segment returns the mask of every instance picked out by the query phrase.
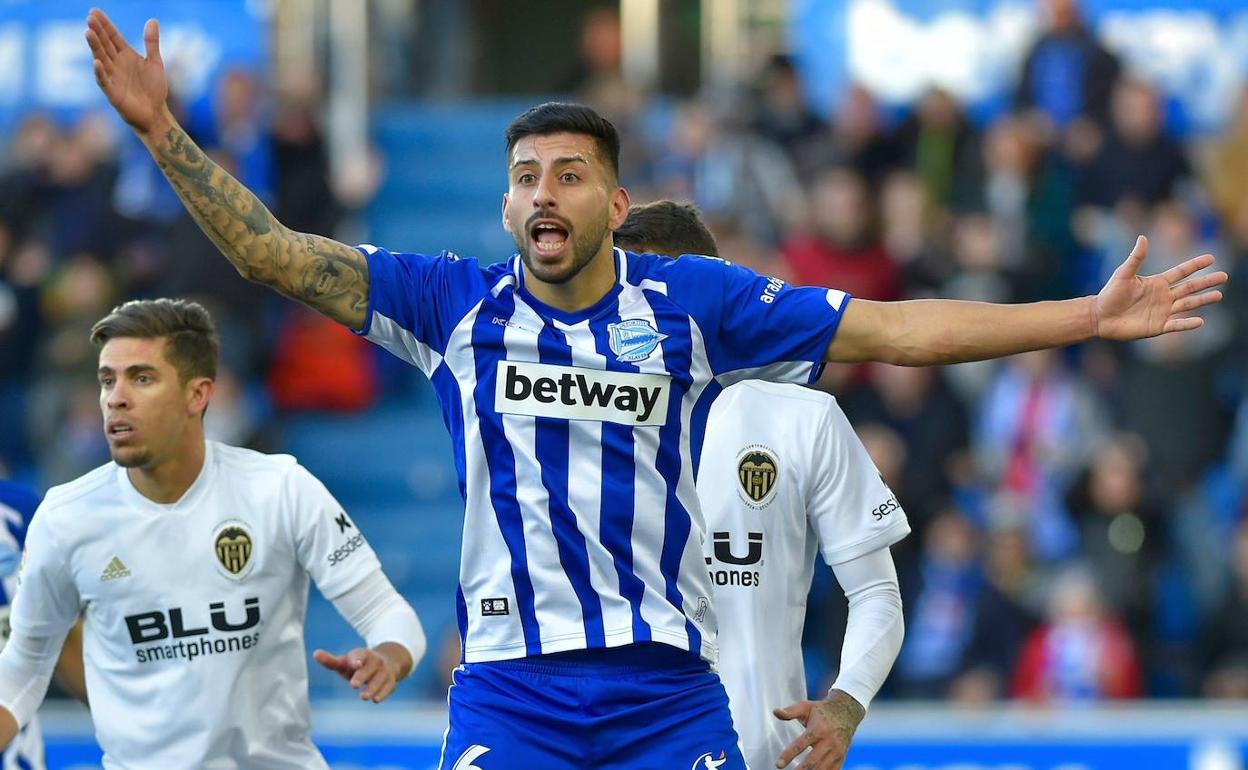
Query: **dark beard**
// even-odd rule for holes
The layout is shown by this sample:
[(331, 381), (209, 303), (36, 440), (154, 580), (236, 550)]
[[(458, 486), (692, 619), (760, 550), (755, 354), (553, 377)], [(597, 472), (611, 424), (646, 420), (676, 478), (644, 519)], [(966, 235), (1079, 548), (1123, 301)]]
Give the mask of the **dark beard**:
[(607, 219), (605, 215), (600, 222), (573, 237), (572, 263), (566, 272), (548, 277), (534, 267), (532, 249), (530, 245), (530, 235), (528, 231), (520, 238), (514, 238), (523, 263), (528, 272), (547, 284), (563, 284), (573, 279), (593, 258), (597, 253), (607, 232)]

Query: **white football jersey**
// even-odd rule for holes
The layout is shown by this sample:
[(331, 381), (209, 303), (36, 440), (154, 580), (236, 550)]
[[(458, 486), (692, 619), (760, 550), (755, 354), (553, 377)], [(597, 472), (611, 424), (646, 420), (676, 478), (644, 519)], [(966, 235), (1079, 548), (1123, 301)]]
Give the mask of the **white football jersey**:
[(729, 696), (734, 723), (750, 767), (773, 767), (778, 754), (803, 730), (797, 722), (780, 722), (771, 711), (808, 698), (801, 647), (808, 595), (817, 552), (831, 566), (896, 543), (910, 532), (903, 510), (883, 480), (833, 397), (801, 386), (749, 381), (727, 387), (711, 409), (696, 487), (706, 523), (705, 558), (713, 585), (713, 598), (720, 624), (718, 669)]
[(303, 631), (310, 575), (327, 599), (338, 598), (380, 567), (369, 545), (325, 487), (290, 456), (267, 455), (208, 441), (204, 466), (198, 478), (176, 504), (156, 504), (135, 491), (124, 470), (111, 463), (48, 493), (28, 531), (24, 567), (12, 617), (14, 627), (37, 636), (62, 635), (84, 611), (84, 656), (91, 711), (106, 768), (291, 770), (328, 767), (310, 739), (306, 654)]

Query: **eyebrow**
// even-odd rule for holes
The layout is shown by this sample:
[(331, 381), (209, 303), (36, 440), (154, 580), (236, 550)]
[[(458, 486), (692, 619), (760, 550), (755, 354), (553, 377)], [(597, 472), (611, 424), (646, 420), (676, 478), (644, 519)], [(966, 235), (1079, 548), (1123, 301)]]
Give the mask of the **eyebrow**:
[[(130, 375), (133, 375), (144, 372), (153, 372), (157, 371), (157, 366), (150, 364), (135, 364), (126, 368), (125, 372)], [(113, 374), (114, 370), (110, 367), (106, 366), (99, 366), (97, 374)]]
[[(573, 163), (581, 163), (589, 166), (589, 163), (583, 155), (577, 154), (578, 155), (560, 157), (555, 160), (552, 165), (558, 166)], [(514, 169), (520, 166), (540, 166), (540, 162), (535, 159), (521, 159), (513, 162), (511, 168)]]

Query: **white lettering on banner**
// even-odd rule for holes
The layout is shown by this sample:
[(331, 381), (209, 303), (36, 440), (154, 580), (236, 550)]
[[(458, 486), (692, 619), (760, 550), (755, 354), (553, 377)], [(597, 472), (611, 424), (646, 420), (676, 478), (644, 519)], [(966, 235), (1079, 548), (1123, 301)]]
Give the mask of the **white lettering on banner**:
[(25, 36), (21, 27), (16, 24), (0, 25), (0, 105), (15, 105), (23, 96), (23, 86), (25, 78), (24, 58), (25, 54)]
[(35, 92), (37, 101), (45, 105), (65, 107), (79, 107), (96, 101), (98, 97), (92, 66), (92, 58), (89, 48), (83, 44), (83, 22), (57, 22), (44, 25), (39, 31), (36, 47), (37, 61)]
[(499, 361), (496, 374), (495, 408), (499, 413), (607, 422), (637, 426), (660, 426), (666, 423), (671, 378), (666, 375), (619, 372), (525, 362)]
[[(917, 0), (848, 0), (845, 12), (846, 32), (828, 32), (844, 37), (850, 80), (860, 83), (886, 103), (901, 104), (917, 99), (934, 84), (948, 90), (961, 100), (974, 102), (1010, 90), (1040, 24), (1032, 3), (1009, 0), (992, 0), (976, 4), (934, 4), (930, 13), (916, 13)], [(1182, 105), (1187, 116), (1198, 128), (1215, 129), (1235, 107), (1243, 76), (1245, 46), (1248, 42), (1248, 12), (1243, 3), (1170, 3), (1121, 5), (1089, 18), (1099, 39), (1121, 59), (1125, 68), (1144, 77)]]

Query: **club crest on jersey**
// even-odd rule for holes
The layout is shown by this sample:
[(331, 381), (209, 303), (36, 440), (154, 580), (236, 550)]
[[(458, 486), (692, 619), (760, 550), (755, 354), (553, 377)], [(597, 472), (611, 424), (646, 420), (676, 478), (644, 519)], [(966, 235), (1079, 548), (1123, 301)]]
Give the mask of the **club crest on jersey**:
[(647, 319), (636, 318), (608, 324), (609, 342), (610, 348), (620, 362), (634, 363), (647, 359), (667, 336), (657, 331)]
[(246, 575), (252, 563), (254, 543), (250, 532), (246, 525), (239, 521), (229, 521), (218, 526), (214, 541), (214, 550), (219, 565), (227, 577), (234, 579), (240, 579)]
[(738, 455), (737, 471), (740, 491), (743, 495), (743, 500), (752, 507), (761, 508), (769, 504), (774, 496), (779, 469), (775, 454), (769, 448), (759, 445), (747, 447)]

